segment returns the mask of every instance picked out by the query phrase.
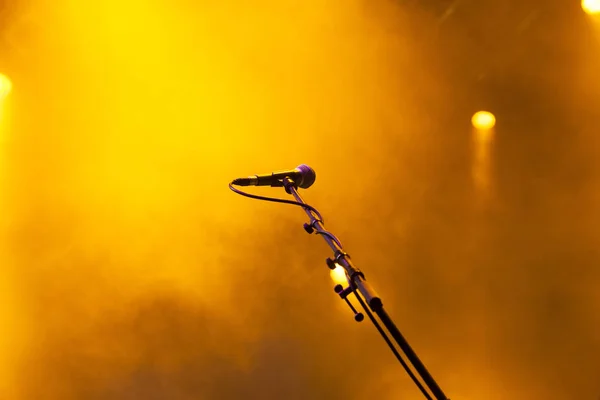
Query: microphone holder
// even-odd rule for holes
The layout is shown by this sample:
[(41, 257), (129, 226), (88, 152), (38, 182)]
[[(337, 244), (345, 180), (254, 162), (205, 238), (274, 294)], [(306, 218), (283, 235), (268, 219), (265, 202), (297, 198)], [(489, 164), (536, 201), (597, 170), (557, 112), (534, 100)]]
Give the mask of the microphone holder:
[(323, 222), (308, 206), (298, 192), (298, 188), (295, 182), (287, 176), (283, 181), (283, 185), (287, 193), (293, 196), (298, 203), (304, 205), (303, 209), (310, 219), (310, 224), (304, 224), (305, 231), (310, 234), (315, 233), (322, 236), (334, 253), (334, 257), (326, 260), (328, 268), (333, 269), (339, 264), (346, 272), (349, 286), (345, 288), (341, 285), (337, 285), (334, 290), (348, 305), (354, 314), (355, 320), (359, 322), (364, 319), (364, 315), (356, 310), (348, 300), (348, 296), (353, 292), (376, 327), (380, 332), (394, 353), (426, 397), (432, 399), (409, 369), (372, 315), (371, 311), (379, 318), (396, 343), (404, 353), (423, 382), (428, 388), (436, 400), (449, 400), (419, 358), (390, 317), (384, 308), (380, 297), (366, 280), (364, 275), (352, 262), (350, 256), (346, 253), (337, 239), (332, 234), (325, 230)]

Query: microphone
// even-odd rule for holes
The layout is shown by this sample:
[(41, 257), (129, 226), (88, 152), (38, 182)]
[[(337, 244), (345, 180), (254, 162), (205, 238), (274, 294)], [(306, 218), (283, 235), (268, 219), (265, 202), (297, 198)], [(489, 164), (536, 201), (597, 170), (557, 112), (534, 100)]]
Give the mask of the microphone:
[(240, 178), (233, 180), (232, 184), (240, 186), (260, 186), (283, 187), (283, 179), (287, 177), (291, 179), (301, 188), (307, 189), (315, 182), (316, 174), (314, 170), (307, 165), (303, 164), (292, 170), (276, 172), (270, 174), (256, 175), (250, 176), (246, 178)]

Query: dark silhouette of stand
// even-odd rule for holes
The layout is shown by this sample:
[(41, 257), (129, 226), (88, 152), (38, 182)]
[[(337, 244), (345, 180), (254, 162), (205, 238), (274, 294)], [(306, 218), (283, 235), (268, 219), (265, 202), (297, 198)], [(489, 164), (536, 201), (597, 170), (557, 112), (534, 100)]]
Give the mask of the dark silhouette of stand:
[(363, 314), (356, 311), (347, 298), (349, 294), (354, 293), (371, 320), (382, 335), (398, 359), (428, 400), (432, 398), (399, 354), (394, 346), (376, 321), (372, 316), (371, 312), (376, 315), (405, 355), (422, 381), (437, 400), (449, 400), (419, 358), (385, 310), (381, 299), (366, 280), (364, 274), (354, 266), (348, 254), (344, 251), (340, 242), (334, 235), (326, 230), (322, 221), (317, 213), (302, 198), (298, 192), (298, 188), (292, 179), (285, 177), (282, 182), (287, 193), (292, 195), (298, 204), (303, 205), (304, 210), (310, 219), (310, 223), (304, 224), (304, 229), (310, 234), (315, 233), (321, 235), (333, 251), (335, 257), (327, 259), (327, 265), (332, 269), (339, 265), (346, 271), (349, 286), (345, 289), (340, 285), (336, 286), (335, 290), (350, 307), (354, 314), (355, 320), (361, 322), (364, 318)]

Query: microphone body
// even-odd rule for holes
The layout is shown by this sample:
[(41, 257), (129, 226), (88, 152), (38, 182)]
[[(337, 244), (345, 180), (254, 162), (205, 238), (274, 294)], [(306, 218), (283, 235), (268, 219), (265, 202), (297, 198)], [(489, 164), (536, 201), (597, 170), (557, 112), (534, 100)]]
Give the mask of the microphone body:
[(240, 186), (260, 186), (283, 187), (283, 179), (287, 177), (293, 180), (298, 187), (306, 189), (310, 187), (315, 182), (316, 174), (314, 170), (307, 165), (303, 164), (292, 170), (274, 172), (270, 174), (257, 175), (253, 175), (246, 178), (239, 178), (234, 180), (232, 184)]

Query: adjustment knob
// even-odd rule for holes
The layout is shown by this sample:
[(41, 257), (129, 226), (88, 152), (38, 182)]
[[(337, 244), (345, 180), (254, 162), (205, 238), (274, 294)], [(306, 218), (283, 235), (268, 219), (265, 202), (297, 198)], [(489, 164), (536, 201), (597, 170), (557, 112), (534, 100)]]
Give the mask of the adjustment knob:
[(304, 223), (303, 228), (304, 226), (304, 230), (308, 233), (311, 234), (315, 231), (314, 230), (313, 226), (307, 223)]
[(326, 261), (326, 263), (329, 269), (333, 270), (336, 269), (337, 265), (335, 261), (330, 258), (327, 258)]

